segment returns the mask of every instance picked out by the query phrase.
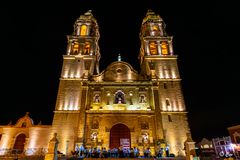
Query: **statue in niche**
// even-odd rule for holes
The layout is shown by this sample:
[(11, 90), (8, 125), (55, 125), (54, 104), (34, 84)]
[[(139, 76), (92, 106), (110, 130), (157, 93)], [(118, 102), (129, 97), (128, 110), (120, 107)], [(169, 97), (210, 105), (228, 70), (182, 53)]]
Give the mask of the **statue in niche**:
[(94, 103), (100, 103), (100, 95), (99, 94), (95, 94), (94, 97)]
[(97, 132), (93, 132), (91, 135), (91, 139), (92, 141), (96, 141), (97, 139), (97, 134), (98, 136)]
[(98, 129), (99, 128), (99, 124), (97, 120), (94, 120), (93, 122), (92, 129)]
[(147, 122), (143, 122), (141, 125), (141, 129), (149, 129), (149, 126)]
[(125, 103), (124, 100), (124, 96), (123, 92), (119, 91), (115, 94), (115, 104), (124, 104)]
[(139, 100), (140, 98), (139, 103), (146, 103), (146, 96), (143, 94), (141, 94), (139, 98)]
[(143, 141), (144, 143), (148, 143), (148, 132), (147, 134), (146, 132), (142, 134)]
[(121, 104), (122, 103), (122, 99), (121, 96), (118, 96), (117, 98), (118, 104)]

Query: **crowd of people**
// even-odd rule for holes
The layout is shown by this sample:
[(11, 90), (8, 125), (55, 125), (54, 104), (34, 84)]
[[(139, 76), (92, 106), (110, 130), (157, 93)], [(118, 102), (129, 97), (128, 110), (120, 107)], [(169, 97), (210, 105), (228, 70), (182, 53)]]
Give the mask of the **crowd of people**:
[[(153, 155), (151, 152), (150, 148), (146, 148), (143, 152), (143, 156), (140, 156), (139, 150), (137, 147), (131, 148), (123, 148), (123, 147), (108, 149), (108, 151), (105, 147), (99, 148), (96, 147), (92, 148), (87, 148), (82, 145), (80, 146), (77, 145), (75, 149), (75, 151), (72, 151), (72, 155), (85, 158), (135, 158), (142, 157), (140, 158), (162, 157), (164, 152), (163, 148), (162, 148), (157, 151), (156, 150), (156, 155)], [(165, 153), (168, 154), (168, 152)], [(167, 154), (166, 156), (168, 156)]]

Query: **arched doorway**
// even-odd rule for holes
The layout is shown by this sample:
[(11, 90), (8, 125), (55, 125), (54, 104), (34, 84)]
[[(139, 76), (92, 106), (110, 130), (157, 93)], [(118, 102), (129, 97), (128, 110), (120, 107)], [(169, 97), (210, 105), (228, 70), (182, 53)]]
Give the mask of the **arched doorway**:
[(24, 149), (25, 139), (26, 141), (26, 135), (24, 134), (20, 134), (16, 137), (13, 149), (17, 151), (17, 153), (22, 153)]
[(110, 131), (110, 148), (116, 148), (120, 147), (121, 144), (120, 141), (122, 142), (123, 141), (129, 141), (129, 146), (130, 148), (131, 141), (130, 130), (126, 125), (122, 124), (117, 124), (113, 126)]

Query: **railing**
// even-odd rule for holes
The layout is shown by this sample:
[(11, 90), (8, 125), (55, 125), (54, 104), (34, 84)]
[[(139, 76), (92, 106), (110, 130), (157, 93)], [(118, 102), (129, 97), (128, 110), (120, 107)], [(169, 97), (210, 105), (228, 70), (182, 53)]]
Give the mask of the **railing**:
[(32, 160), (37, 159), (39, 160), (44, 159), (45, 154), (47, 153), (47, 149), (45, 148), (29, 148), (26, 150), (12, 149), (2, 148), (4, 149), (0, 149), (0, 158), (1, 160), (4, 159), (2, 160), (9, 159), (7, 160), (16, 159), (20, 159), (18, 160), (23, 159)]

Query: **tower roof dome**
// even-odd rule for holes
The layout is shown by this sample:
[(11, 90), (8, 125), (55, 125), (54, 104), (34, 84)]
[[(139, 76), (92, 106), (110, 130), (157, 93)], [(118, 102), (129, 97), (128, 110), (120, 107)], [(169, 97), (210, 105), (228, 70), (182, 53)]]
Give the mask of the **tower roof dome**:
[(143, 20), (142, 24), (146, 23), (147, 22), (151, 22), (156, 21), (154, 22), (159, 21), (163, 21), (161, 17), (160, 16), (160, 15), (155, 14), (155, 12), (150, 9), (149, 9), (146, 14), (145, 18)]
[(96, 19), (94, 17), (92, 13), (92, 10), (89, 10), (82, 15), (80, 15), (80, 16), (76, 21), (75, 23), (81, 22), (85, 22), (88, 21), (86, 22), (92, 21), (96, 23)]

